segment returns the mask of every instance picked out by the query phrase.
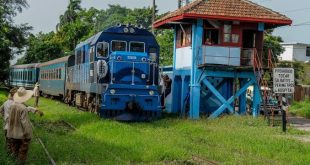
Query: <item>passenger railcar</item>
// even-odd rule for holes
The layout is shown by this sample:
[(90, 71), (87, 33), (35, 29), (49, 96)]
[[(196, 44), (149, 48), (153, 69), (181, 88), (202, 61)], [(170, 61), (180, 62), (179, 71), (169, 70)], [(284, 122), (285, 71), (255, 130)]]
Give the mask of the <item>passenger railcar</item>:
[(27, 89), (33, 88), (36, 82), (38, 82), (39, 64), (37, 63), (32, 63), (34, 64), (16, 65), (10, 67), (9, 80), (9, 85), (13, 87), (24, 87)]
[(55, 96), (63, 98), (65, 95), (65, 86), (66, 76), (68, 61), (74, 61), (74, 56), (67, 56), (60, 58), (50, 61), (43, 63), (39, 64), (40, 72), (39, 78), (40, 84), (40, 90), (43, 96)]

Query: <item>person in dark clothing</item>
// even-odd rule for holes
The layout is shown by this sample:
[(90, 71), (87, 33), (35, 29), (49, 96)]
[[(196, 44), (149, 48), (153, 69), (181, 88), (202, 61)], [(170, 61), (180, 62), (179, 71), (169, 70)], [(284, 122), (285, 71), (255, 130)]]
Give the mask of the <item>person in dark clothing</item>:
[(171, 87), (172, 81), (166, 73), (164, 76), (162, 76), (164, 88), (163, 93), (161, 95), (161, 105), (164, 106), (165, 106), (165, 99), (171, 92)]

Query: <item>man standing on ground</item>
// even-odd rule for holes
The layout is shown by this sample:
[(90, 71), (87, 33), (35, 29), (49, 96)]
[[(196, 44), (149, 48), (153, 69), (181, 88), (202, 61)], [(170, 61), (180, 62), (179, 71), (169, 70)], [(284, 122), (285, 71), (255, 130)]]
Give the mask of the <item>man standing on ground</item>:
[(32, 138), (32, 128), (30, 120), (28, 114), (28, 112), (38, 113), (40, 116), (44, 116), (42, 112), (36, 109), (31, 107), (27, 107), (23, 104), (33, 96), (33, 91), (29, 90), (25, 90), (25, 88), (21, 87), (20, 87), (15, 94), (13, 98), (14, 102), (10, 108), (9, 125), (7, 132), (7, 137), (11, 139), (10, 140), (11, 151), (14, 157), (17, 157), (19, 163), (23, 164), (26, 162), (28, 149)]
[(164, 106), (165, 103), (165, 99), (171, 92), (171, 87), (172, 81), (167, 74), (166, 74), (162, 77), (164, 86), (164, 91), (161, 95), (161, 103), (164, 108), (165, 104)]
[(4, 133), (6, 141), (6, 149), (8, 150), (8, 154), (10, 150), (9, 142), (9, 138), (8, 140), (7, 135), (8, 124), (9, 126), (8, 122), (10, 113), (10, 108), (14, 102), (13, 99), (13, 97), (17, 90), (17, 88), (14, 88), (9, 91), (9, 93), (8, 100), (5, 102), (4, 103), (0, 108), (0, 113), (4, 118)]
[(38, 82), (35, 84), (35, 86), (33, 91), (34, 93), (35, 101), (35, 105), (33, 106), (38, 107), (39, 99), (40, 96), (39, 87), (40, 86)]

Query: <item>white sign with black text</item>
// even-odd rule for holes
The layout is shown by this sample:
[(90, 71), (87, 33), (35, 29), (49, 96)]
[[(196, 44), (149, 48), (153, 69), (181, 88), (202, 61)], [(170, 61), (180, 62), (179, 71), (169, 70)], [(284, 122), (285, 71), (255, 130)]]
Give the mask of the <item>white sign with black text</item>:
[(295, 82), (294, 79), (294, 69), (292, 68), (274, 68), (273, 71), (273, 87), (274, 93), (294, 93)]

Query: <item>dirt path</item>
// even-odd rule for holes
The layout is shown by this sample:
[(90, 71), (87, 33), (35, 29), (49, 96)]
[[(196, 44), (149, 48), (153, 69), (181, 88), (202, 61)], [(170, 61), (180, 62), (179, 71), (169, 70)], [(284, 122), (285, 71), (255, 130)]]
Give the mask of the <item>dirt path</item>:
[(310, 133), (310, 119), (307, 119), (302, 117), (292, 116), (291, 115), (288, 117), (288, 121), (290, 125), (295, 127), (296, 128), (300, 130), (307, 131), (309, 131)]

